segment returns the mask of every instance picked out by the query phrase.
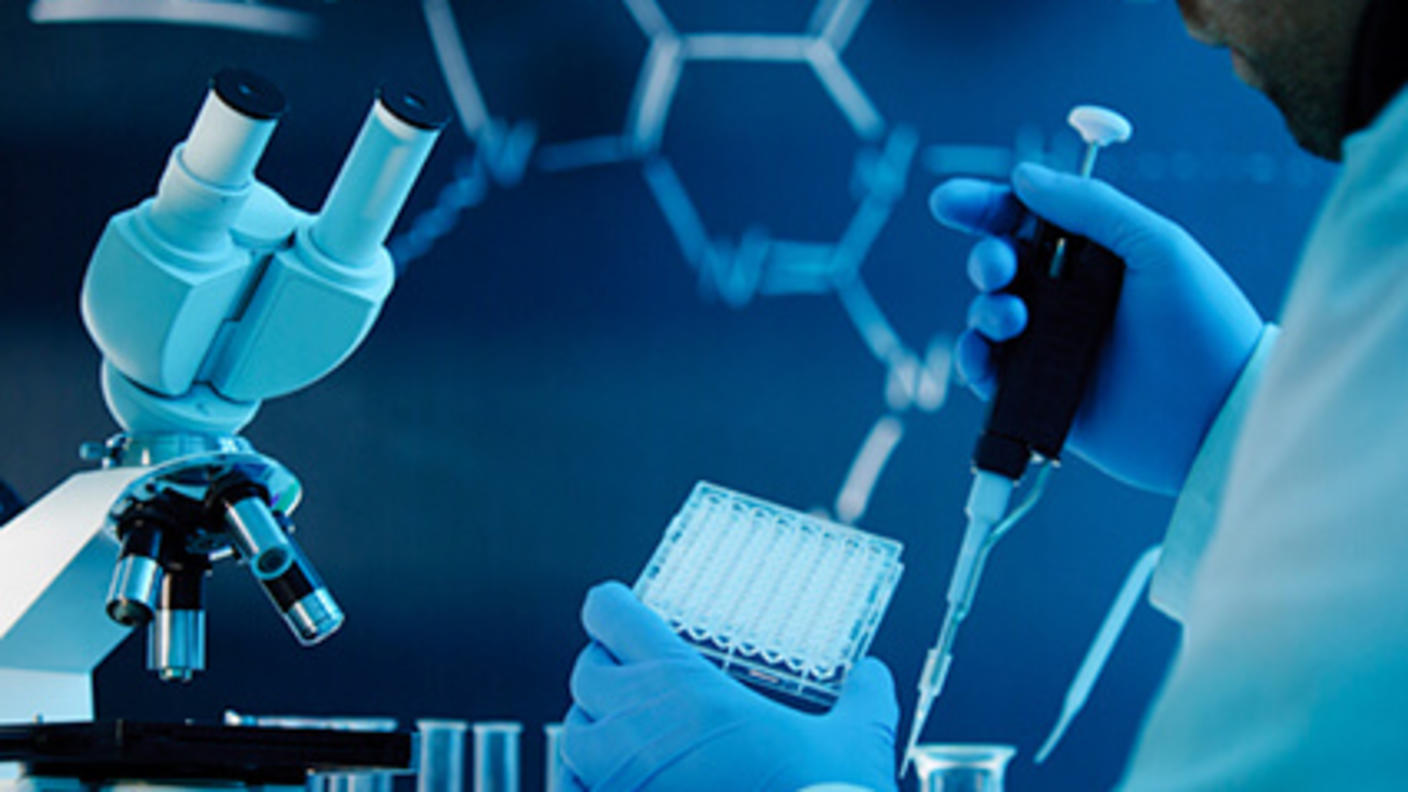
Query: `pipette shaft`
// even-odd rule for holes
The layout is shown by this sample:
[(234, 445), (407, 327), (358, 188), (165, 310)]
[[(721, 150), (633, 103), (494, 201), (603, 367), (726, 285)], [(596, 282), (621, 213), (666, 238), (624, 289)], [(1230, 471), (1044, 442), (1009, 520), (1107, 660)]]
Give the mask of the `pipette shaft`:
[(953, 647), (959, 627), (969, 611), (994, 534), (993, 530), (1005, 515), (1014, 483), (1001, 475), (982, 470), (976, 470), (966, 509), (968, 524), (952, 574), (946, 598), (946, 610), (935, 645), (929, 651), (918, 683), (918, 698), (904, 757), (903, 774), (907, 769), (914, 748), (926, 722), (933, 702), (942, 691), (952, 660)]

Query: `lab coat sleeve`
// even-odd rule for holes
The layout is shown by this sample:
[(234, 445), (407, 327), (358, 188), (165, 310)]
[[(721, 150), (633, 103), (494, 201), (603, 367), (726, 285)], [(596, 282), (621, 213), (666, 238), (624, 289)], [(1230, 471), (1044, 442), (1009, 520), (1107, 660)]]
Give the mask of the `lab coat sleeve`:
[(1203, 441), (1178, 498), (1165, 536), (1161, 558), (1150, 587), (1149, 597), (1152, 604), (1175, 620), (1183, 621), (1194, 573), (1214, 529), (1218, 509), (1240, 428), (1279, 330), (1275, 325), (1267, 324), (1247, 363)]

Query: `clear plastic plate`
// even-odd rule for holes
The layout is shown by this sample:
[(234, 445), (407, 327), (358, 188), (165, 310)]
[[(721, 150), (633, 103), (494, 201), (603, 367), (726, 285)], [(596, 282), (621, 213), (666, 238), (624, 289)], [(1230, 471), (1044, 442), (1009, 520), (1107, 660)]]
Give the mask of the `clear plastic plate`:
[(637, 597), (660, 614), (686, 641), (741, 680), (825, 706), (834, 703), (850, 669), (866, 654), (902, 572), (902, 543), (809, 515), (706, 482), (699, 482), (669, 527), (634, 588)]

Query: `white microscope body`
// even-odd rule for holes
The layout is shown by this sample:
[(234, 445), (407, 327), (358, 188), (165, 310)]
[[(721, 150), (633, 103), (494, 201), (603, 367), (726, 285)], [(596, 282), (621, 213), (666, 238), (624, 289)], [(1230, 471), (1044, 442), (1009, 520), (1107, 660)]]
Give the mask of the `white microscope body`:
[(368, 333), (393, 285), (394, 265), (383, 244), (439, 134), (443, 121), (419, 96), (383, 86), (319, 213), (297, 211), (253, 174), (285, 104), (278, 89), (255, 74), (227, 69), (216, 75), (187, 139), (173, 148), (154, 196), (110, 219), (89, 264), (81, 299), (83, 321), (103, 356), (101, 384), (109, 410), (123, 430), (95, 453), (103, 468), (75, 474), (0, 528), (0, 723), (92, 719), (92, 671), (137, 625), (149, 627), (148, 665), (164, 679), (187, 680), (204, 666), (203, 581), (213, 562), (232, 555), (246, 565), (300, 641), (315, 644), (340, 627), (344, 615), (289, 534), (301, 487), (291, 473), (238, 436), (265, 399), (291, 393), (324, 377), (352, 353)]

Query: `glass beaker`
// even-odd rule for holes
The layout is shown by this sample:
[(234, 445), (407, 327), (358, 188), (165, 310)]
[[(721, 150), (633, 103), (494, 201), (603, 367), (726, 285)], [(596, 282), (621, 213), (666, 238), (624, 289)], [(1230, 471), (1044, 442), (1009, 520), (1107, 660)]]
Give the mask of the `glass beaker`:
[(465, 734), (468, 726), (466, 722), (456, 720), (422, 719), (416, 721), (418, 735), (416, 792), (462, 792), (464, 785), (465, 755)]
[(545, 738), (545, 753), (544, 786), (545, 792), (564, 792), (561, 782), (562, 776), (561, 741), (564, 727), (562, 723), (548, 723), (543, 726)]
[(913, 759), (919, 783), (919, 792), (1003, 792), (1006, 766), (1016, 753), (1014, 746), (993, 744), (921, 744), (914, 749)]
[(472, 725), (474, 744), (473, 792), (519, 792), (519, 738), (522, 728), (518, 722), (496, 721), (492, 722), (476, 722)]

